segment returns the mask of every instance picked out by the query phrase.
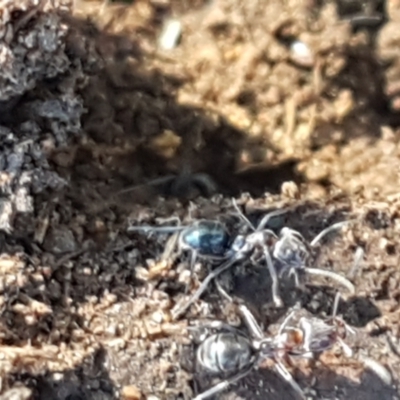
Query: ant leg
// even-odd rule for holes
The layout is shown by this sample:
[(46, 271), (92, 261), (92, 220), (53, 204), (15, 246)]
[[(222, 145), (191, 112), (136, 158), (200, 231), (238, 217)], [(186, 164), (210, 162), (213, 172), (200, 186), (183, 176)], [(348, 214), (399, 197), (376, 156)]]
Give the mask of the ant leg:
[(354, 353), (350, 346), (346, 343), (345, 343), (343, 339), (339, 338), (338, 337), (338, 342), (342, 349), (346, 357), (351, 357), (355, 354)]
[(286, 236), (294, 236), (298, 239), (303, 243), (306, 243), (306, 241), (303, 235), (299, 232), (295, 230), (288, 227), (283, 227), (280, 232), (280, 235), (281, 237)]
[(217, 289), (221, 296), (225, 298), (228, 302), (233, 303), (233, 299), (226, 291), (222, 286), (218, 280), (219, 279), (215, 279), (215, 284)]
[(255, 231), (255, 229), (253, 225), (240, 209), (238, 205), (237, 204), (236, 199), (232, 198), (232, 204), (236, 211), (239, 218), (253, 231)]
[(142, 232), (146, 234), (147, 233), (173, 233), (181, 231), (187, 227), (183, 226), (155, 226), (147, 225), (137, 226), (133, 225), (128, 227), (127, 232)]
[(294, 379), (290, 373), (287, 369), (279, 359), (275, 359), (275, 363), (276, 361), (275, 368), (285, 381), (289, 383), (290, 385), (299, 396), (301, 399), (305, 400), (307, 399), (303, 391)]
[(294, 310), (287, 315), (282, 323), (279, 328), (278, 335), (276, 336), (280, 336), (286, 328), (289, 322), (293, 317), (296, 311)]
[(231, 385), (240, 380), (249, 374), (252, 370), (254, 366), (254, 362), (245, 369), (232, 377), (221, 382), (200, 394), (196, 396), (193, 400), (204, 400), (208, 398), (217, 394), (226, 389)]
[(261, 340), (265, 337), (261, 328), (254, 316), (251, 312), (248, 307), (244, 305), (240, 305), (239, 308), (240, 313), (249, 331), (254, 339), (258, 339)]
[(295, 286), (296, 288), (300, 288), (301, 286), (299, 275), (299, 274), (298, 270), (294, 267), (290, 267), (288, 273), (288, 277), (294, 276)]
[(347, 288), (351, 294), (355, 295), (355, 288), (353, 284), (346, 278), (338, 274), (331, 271), (324, 270), (316, 268), (310, 268), (306, 267), (305, 272), (311, 275), (322, 276), (334, 280), (340, 284), (341, 284)]
[(353, 265), (352, 267), (347, 275), (348, 278), (350, 279), (354, 279), (361, 266), (363, 257), (364, 255), (364, 251), (361, 247), (357, 247), (355, 254)]
[(159, 178), (140, 184), (132, 186), (129, 187), (121, 190), (116, 193), (117, 196), (123, 194), (134, 191), (141, 188), (151, 186), (156, 186), (163, 185), (167, 183), (172, 181), (175, 177), (174, 175), (167, 175), (167, 176)]
[(239, 258), (235, 257), (227, 260), (227, 261), (217, 268), (209, 273), (209, 274), (202, 283), (196, 291), (191, 297), (183, 306), (179, 307), (176, 311), (172, 310), (172, 319), (174, 320), (180, 316), (202, 295), (207, 288), (210, 282), (216, 277), (232, 266)]
[[(342, 339), (338, 336), (338, 342), (342, 348), (342, 349), (344, 353), (347, 357), (352, 357), (354, 353), (350, 346)], [(332, 319), (333, 321), (336, 317), (338, 312), (339, 303), (341, 297), (340, 292), (337, 292), (336, 296), (335, 296), (332, 314)], [(346, 334), (349, 333), (354, 335), (356, 333), (354, 329), (353, 329), (349, 326), (343, 321), (344, 327), (346, 331)]]
[(340, 292), (337, 292), (335, 296), (333, 307), (332, 314), (332, 318), (335, 318), (337, 315), (338, 310), (339, 306), (340, 298), (341, 297)]
[[(387, 331), (386, 333), (386, 339), (387, 345), (390, 351), (399, 358), (400, 358), (400, 350), (396, 344), (394, 339), (393, 338), (392, 339), (393, 335), (390, 335)], [(375, 323), (378, 328), (381, 329), (380, 325), (381, 324)]]
[(272, 286), (272, 295), (275, 306), (279, 308), (283, 306), (283, 302), (280, 296), (279, 289), (279, 281), (277, 273), (275, 268), (269, 251), (267, 246), (263, 245), (264, 256), (265, 256), (268, 269), (271, 276)]
[(393, 381), (392, 376), (388, 369), (385, 367), (380, 363), (368, 357), (360, 356), (360, 360), (364, 365), (365, 367), (369, 369), (377, 375), (386, 385), (391, 386)]
[(262, 229), (261, 231), (264, 235), (267, 234), (271, 236), (275, 239), (279, 239), (279, 238), (272, 230), (268, 229)]
[(259, 223), (256, 229), (256, 231), (260, 231), (263, 230), (268, 223), (270, 219), (275, 217), (278, 216), (288, 213), (290, 210), (289, 208), (285, 208), (287, 209), (276, 210), (269, 213), (264, 216)]
[(322, 239), (323, 237), (332, 232), (336, 230), (340, 229), (346, 225), (352, 222), (354, 222), (354, 218), (353, 220), (344, 221), (336, 223), (327, 228), (322, 231), (311, 241), (310, 246), (313, 247), (317, 245)]
[[(265, 337), (260, 326), (256, 320), (254, 316), (248, 307), (242, 304), (238, 306), (240, 314), (253, 338), (261, 340)], [(216, 278), (215, 283), (219, 292), (220, 292), (222, 296), (226, 298), (228, 301), (233, 302), (232, 297), (227, 294), (220, 284)]]

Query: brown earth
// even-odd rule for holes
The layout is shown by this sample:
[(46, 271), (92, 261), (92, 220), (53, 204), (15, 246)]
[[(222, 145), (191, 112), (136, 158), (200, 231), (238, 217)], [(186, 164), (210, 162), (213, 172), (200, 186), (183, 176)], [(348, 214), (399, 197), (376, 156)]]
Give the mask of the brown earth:
[[(232, 211), (231, 197), (239, 198), (249, 216), (255, 220), (272, 208), (291, 206), (292, 210), (276, 221), (273, 230), (289, 225), (310, 239), (330, 224), (347, 219), (357, 220), (319, 247), (317, 265), (346, 274), (350, 269), (359, 246), (366, 252), (354, 281), (358, 291), (352, 298), (344, 294), (339, 310), (346, 322), (357, 330), (354, 346), (357, 355), (370, 357), (384, 365), (393, 377), (392, 385), (382, 381), (356, 358), (348, 360), (338, 352), (327, 353), (312, 367), (299, 363), (292, 374), (311, 399), (399, 399), (400, 357), (400, 271), (398, 266), (400, 231), (400, 104), (399, 100), (400, 62), (399, 44), (400, 1), (381, 1), (245, 0), (186, 1), (182, 0), (141, 0), (130, 2), (77, 1), (73, 14), (62, 16), (68, 29), (67, 54), (91, 65), (84, 84), (75, 86), (85, 109), (79, 134), (47, 152), (51, 168), (68, 183), (62, 190), (46, 190), (34, 196), (34, 211), (28, 220), (18, 215), (12, 230), (0, 236), (1, 372), (0, 399), (130, 399), (191, 399), (194, 389), (203, 390), (211, 384), (194, 370), (194, 347), (186, 330), (187, 324), (207, 317), (237, 322), (235, 307), (217, 296), (213, 286), (178, 322), (170, 321), (170, 309), (183, 298), (188, 275), (186, 255), (167, 269), (156, 262), (163, 250), (165, 235), (126, 234), (129, 224), (152, 224), (176, 215), (185, 223), (198, 218), (222, 218)], [(286, 311), (299, 301), (306, 311), (317, 316), (330, 315), (335, 292), (327, 283), (310, 280), (302, 292), (282, 283), (286, 310), (272, 309), (267, 270), (243, 265), (222, 276), (235, 299), (247, 301), (267, 330), (272, 332)], [(257, 371), (218, 397), (222, 399), (295, 399), (290, 388), (270, 367)], [(173, 50), (160, 50), (157, 45), (165, 20), (174, 17), (182, 23), (182, 38)], [(308, 58), (302, 59), (289, 45), (299, 39), (308, 47)], [(195, 287), (206, 272), (205, 264), (196, 265)], [(20, 115), (11, 113), (1, 122), (13, 127)], [(42, 96), (55, 89), (53, 80), (43, 82)], [(161, 177), (161, 184), (151, 184)]]

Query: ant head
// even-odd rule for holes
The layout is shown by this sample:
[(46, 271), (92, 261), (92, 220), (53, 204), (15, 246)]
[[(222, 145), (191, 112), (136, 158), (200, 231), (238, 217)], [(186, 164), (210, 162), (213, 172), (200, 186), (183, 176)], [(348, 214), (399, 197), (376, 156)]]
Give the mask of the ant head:
[(280, 335), (279, 342), (279, 347), (287, 352), (291, 353), (292, 352), (299, 348), (303, 345), (305, 339), (305, 335), (303, 330), (293, 327), (289, 327)]

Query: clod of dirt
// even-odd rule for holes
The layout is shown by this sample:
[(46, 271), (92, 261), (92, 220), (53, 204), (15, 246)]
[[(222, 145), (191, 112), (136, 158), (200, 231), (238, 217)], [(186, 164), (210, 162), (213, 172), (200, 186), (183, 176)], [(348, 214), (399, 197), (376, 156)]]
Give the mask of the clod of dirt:
[(10, 1), (3, 1), (0, 25), (0, 40), (2, 47), (0, 58), (0, 99), (2, 107), (0, 133), (1, 144), (0, 165), (1, 174), (0, 189), (2, 196), (0, 203), (0, 230), (22, 236), (34, 230), (32, 217), (35, 211), (35, 202), (32, 194), (36, 196), (46, 191), (58, 191), (66, 186), (67, 182), (50, 165), (48, 160), (49, 146), (53, 148), (70, 143), (72, 137), (80, 133), (81, 124), (80, 120), (84, 111), (81, 98), (76, 92), (77, 87), (82, 87), (85, 76), (83, 70), (89, 63), (80, 61), (68, 42), (69, 37), (73, 29), (63, 21), (64, 14), (71, 12), (72, 1), (24, 0), (17, 3)]
[(62, 23), (59, 13), (71, 11), (71, 0), (62, 0), (54, 2), (50, 0), (22, 0), (17, 3), (11, 0), (1, 2), (2, 11), (0, 25), (0, 39), (2, 43), (2, 51), (0, 57), (1, 70), (0, 75), (0, 100), (4, 102), (24, 94), (33, 88), (44, 79), (54, 78), (58, 75), (67, 71), (70, 65), (69, 59), (65, 53), (65, 39), (68, 28)]
[(129, 386), (124, 386), (121, 391), (121, 395), (123, 399), (124, 400), (140, 400), (142, 397), (142, 395), (140, 391), (136, 386), (131, 385)]
[(44, 248), (51, 253), (55, 254), (59, 254), (72, 253), (76, 251), (78, 247), (72, 231), (64, 227), (60, 227), (56, 228), (53, 228), (48, 231), (47, 235), (43, 244)]
[(17, 387), (12, 389), (8, 390), (1, 395), (0, 396), (0, 400), (30, 400), (32, 397), (32, 390), (26, 387)]

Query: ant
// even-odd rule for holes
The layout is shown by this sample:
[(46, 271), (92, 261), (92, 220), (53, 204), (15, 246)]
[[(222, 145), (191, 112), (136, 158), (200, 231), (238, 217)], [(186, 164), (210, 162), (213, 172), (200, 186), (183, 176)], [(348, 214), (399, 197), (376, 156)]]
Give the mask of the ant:
[[(285, 366), (285, 361), (290, 361), (291, 357), (310, 359), (321, 353), (331, 350), (335, 345), (339, 344), (347, 357), (353, 357), (353, 350), (344, 342), (349, 334), (355, 334), (354, 330), (345, 323), (337, 314), (340, 297), (338, 292), (334, 301), (332, 316), (323, 319), (315, 317), (301, 317), (295, 325), (289, 325), (294, 318), (296, 310), (289, 313), (280, 326), (277, 334), (271, 337), (266, 337), (251, 311), (244, 305), (239, 305), (238, 310), (247, 328), (248, 333), (221, 321), (213, 321), (203, 324), (199, 327), (189, 327), (189, 330), (198, 330), (202, 328), (205, 332), (196, 353), (197, 365), (208, 373), (215, 375), (225, 375), (227, 378), (196, 396), (193, 400), (204, 400), (219, 393), (246, 376), (253, 370), (262, 366), (263, 362), (267, 359), (273, 360), (275, 370), (293, 389), (302, 400), (306, 399), (305, 394)], [(384, 381), (390, 381), (390, 374), (384, 366), (373, 360), (364, 357), (360, 359), (367, 368), (371, 369)]]
[[(265, 228), (271, 218), (287, 213), (290, 209), (284, 209), (273, 211), (265, 215), (255, 228), (239, 208), (233, 198), (233, 205), (239, 217), (252, 232), (244, 235), (238, 235), (232, 240), (230, 248), (226, 255), (227, 260), (217, 268), (211, 271), (196, 291), (185, 304), (172, 312), (173, 318), (177, 318), (181, 315), (204, 293), (210, 282), (237, 262), (243, 261), (252, 256), (253, 263), (261, 250), (261, 256), (265, 259), (272, 281), (272, 296), (274, 304), (278, 307), (282, 307), (283, 303), (279, 293), (279, 277), (277, 271), (277, 266), (280, 270), (280, 277), (285, 271), (295, 275), (296, 285), (299, 286), (298, 273), (305, 273), (320, 276), (332, 279), (343, 285), (354, 295), (355, 291), (354, 285), (349, 280), (334, 272), (306, 266), (306, 262), (311, 256), (312, 250), (326, 235), (347, 225), (350, 221), (343, 221), (330, 226), (319, 233), (309, 244), (300, 233), (287, 227), (283, 227), (278, 237), (272, 230)], [(271, 237), (277, 241), (272, 245), (272, 256), (267, 240)]]

